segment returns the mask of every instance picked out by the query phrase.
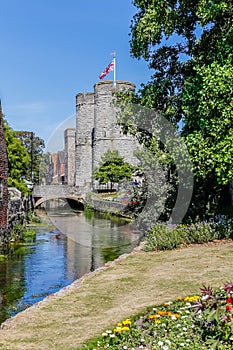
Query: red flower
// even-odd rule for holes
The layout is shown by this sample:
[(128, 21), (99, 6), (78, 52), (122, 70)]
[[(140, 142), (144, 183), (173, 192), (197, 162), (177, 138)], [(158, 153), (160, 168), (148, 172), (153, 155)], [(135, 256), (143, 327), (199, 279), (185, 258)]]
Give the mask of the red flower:
[(229, 311), (233, 308), (231, 306), (227, 305), (226, 307), (226, 311)]
[(226, 303), (229, 304), (233, 305), (233, 298), (232, 297), (228, 297), (226, 300)]

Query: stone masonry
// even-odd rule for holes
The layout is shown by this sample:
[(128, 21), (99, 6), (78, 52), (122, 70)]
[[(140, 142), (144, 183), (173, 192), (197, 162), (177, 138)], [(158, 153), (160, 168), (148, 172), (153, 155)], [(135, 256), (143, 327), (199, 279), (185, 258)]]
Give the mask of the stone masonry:
[(75, 163), (75, 186), (83, 186), (92, 187), (92, 176), (94, 168), (98, 166), (102, 156), (109, 150), (117, 150), (124, 160), (132, 164), (137, 164), (136, 158), (132, 155), (138, 144), (132, 137), (121, 133), (121, 127), (117, 125), (116, 114), (116, 109), (113, 105), (114, 92), (126, 90), (135, 90), (134, 84), (126, 81), (117, 81), (116, 86), (113, 86), (112, 81), (102, 81), (95, 84), (94, 89), (94, 93), (79, 93), (76, 97), (76, 140)]
[(75, 145), (76, 133), (75, 129), (71, 128), (67, 128), (64, 133), (65, 143), (65, 182), (68, 185), (74, 186), (75, 184)]
[(3, 115), (2, 113), (1, 100), (0, 102), (0, 242), (4, 241), (8, 230), (8, 183), (7, 185), (8, 179), (8, 160), (6, 144), (5, 136), (4, 131)]

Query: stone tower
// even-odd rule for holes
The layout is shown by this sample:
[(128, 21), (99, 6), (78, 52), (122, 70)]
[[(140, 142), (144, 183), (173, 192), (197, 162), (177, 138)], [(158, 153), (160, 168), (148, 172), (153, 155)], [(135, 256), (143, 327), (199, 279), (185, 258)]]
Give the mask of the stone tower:
[(94, 116), (94, 93), (86, 93), (86, 95), (79, 93), (76, 97), (76, 148), (75, 152), (76, 164), (76, 178), (75, 182), (76, 186), (88, 185), (91, 183), (92, 171), (92, 150), (93, 138)]
[(64, 133), (65, 145), (65, 158), (66, 156), (65, 163), (65, 183), (68, 185), (74, 186), (75, 182), (75, 144), (76, 134), (75, 129), (71, 128), (67, 128)]
[(128, 162), (135, 165), (137, 160), (133, 157), (133, 153), (138, 144), (132, 137), (121, 133), (121, 129), (116, 120), (116, 108), (113, 104), (114, 92), (126, 90), (135, 90), (134, 84), (126, 81), (117, 81), (116, 86), (113, 86), (112, 81), (102, 81), (95, 84), (94, 89), (94, 93), (87, 93), (86, 95), (79, 93), (76, 97), (76, 167), (76, 175), (75, 186), (87, 186), (92, 187), (92, 175), (94, 168), (98, 166), (102, 156), (109, 150), (118, 150), (120, 155)]
[(117, 81), (116, 87), (112, 85), (112, 81), (102, 81), (95, 84), (94, 88), (95, 94), (94, 123), (94, 131), (93, 154), (93, 168), (98, 167), (101, 157), (109, 150), (118, 150), (119, 154), (124, 158), (124, 160), (132, 164), (136, 164), (136, 159), (132, 156), (137, 144), (131, 136), (122, 134), (121, 127), (117, 125), (116, 112), (116, 107), (113, 106), (113, 96), (114, 92), (134, 90), (135, 88), (134, 84), (126, 81)]
[(0, 103), (0, 242), (4, 240), (4, 237), (7, 231), (8, 225), (8, 183), (7, 185), (8, 179), (8, 160), (6, 143), (4, 131), (3, 115), (2, 113), (1, 100)]

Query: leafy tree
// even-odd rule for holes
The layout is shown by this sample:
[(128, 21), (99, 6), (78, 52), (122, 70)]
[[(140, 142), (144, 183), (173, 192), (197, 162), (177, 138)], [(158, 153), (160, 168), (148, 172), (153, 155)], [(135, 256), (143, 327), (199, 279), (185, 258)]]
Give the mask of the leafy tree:
[[(154, 71), (151, 81), (141, 87), (136, 97), (129, 95), (125, 97), (125, 101), (137, 102), (146, 107), (156, 110), (164, 117), (176, 124), (183, 119), (185, 126), (182, 134), (186, 141), (194, 165), (196, 208), (204, 214), (213, 203), (220, 205), (221, 194), (225, 187), (232, 179), (232, 107), (232, 66), (233, 28), (232, 24), (233, 4), (225, 0), (198, 0), (190, 1), (182, 0), (178, 1), (170, 0), (134, 0), (137, 11), (131, 25), (131, 55), (138, 59), (145, 59)], [(147, 146), (153, 136), (123, 120), (123, 131), (140, 135), (141, 142)]]
[(134, 168), (133, 166), (126, 162), (124, 162), (124, 157), (120, 156), (118, 150), (114, 150), (112, 151), (109, 150), (102, 156), (99, 168), (95, 169), (93, 174), (95, 179), (99, 180), (100, 184), (105, 184), (109, 182), (111, 183), (111, 189), (114, 183), (118, 183), (124, 180), (130, 180), (132, 176), (132, 172)]
[(39, 183), (40, 168), (43, 155), (43, 151), (45, 146), (44, 142), (40, 137), (36, 136), (33, 132), (25, 131), (17, 131), (16, 133), (19, 140), (20, 140), (30, 156), (30, 165), (27, 170), (27, 177), (31, 179), (34, 183)]
[(44, 153), (43, 153), (41, 157), (39, 172), (39, 178), (40, 184), (43, 180), (46, 183), (48, 175), (50, 164), (51, 166), (50, 157), (50, 153), (48, 152)]
[(11, 187), (15, 187), (24, 193), (28, 193), (28, 189), (26, 185), (22, 182), (21, 178), (27, 175), (27, 170), (29, 166), (30, 162), (30, 157), (26, 149), (18, 139), (15, 131), (7, 124), (6, 120), (4, 120), (4, 127), (7, 146), (8, 158), (9, 166), (8, 185)]

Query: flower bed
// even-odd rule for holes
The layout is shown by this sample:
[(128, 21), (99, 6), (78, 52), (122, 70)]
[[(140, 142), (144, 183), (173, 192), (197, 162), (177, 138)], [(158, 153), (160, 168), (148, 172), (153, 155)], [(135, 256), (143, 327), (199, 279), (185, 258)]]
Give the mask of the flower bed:
[(197, 350), (202, 349), (228, 350), (233, 349), (233, 283), (226, 283), (222, 288), (216, 289), (203, 286), (200, 295), (189, 296), (184, 298), (178, 296), (176, 301), (168, 302), (160, 306), (148, 309), (144, 314), (138, 315), (132, 318), (128, 318), (120, 322), (112, 329), (106, 330), (101, 337), (91, 343), (84, 345), (84, 348), (93, 349), (129, 349), (133, 350), (140, 349), (168, 350), (187, 349)]

